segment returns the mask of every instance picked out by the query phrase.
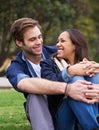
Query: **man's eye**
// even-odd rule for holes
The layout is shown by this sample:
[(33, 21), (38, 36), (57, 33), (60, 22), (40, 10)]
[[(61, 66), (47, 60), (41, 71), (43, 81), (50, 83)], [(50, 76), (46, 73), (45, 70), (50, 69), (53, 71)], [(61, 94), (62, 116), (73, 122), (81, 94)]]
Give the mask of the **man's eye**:
[(35, 39), (36, 38), (31, 38), (30, 41), (34, 41)]
[(42, 35), (40, 35), (39, 38), (40, 40), (42, 37)]

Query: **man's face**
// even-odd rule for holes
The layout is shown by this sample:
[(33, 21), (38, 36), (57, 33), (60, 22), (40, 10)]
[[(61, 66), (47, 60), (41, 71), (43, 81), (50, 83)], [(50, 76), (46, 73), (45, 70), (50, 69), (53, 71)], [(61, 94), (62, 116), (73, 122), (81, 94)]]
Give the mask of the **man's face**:
[(23, 36), (24, 42), (21, 47), (25, 54), (25, 55), (38, 56), (42, 54), (42, 48), (43, 42), (42, 35), (39, 28), (36, 26), (34, 28), (30, 28), (26, 30)]

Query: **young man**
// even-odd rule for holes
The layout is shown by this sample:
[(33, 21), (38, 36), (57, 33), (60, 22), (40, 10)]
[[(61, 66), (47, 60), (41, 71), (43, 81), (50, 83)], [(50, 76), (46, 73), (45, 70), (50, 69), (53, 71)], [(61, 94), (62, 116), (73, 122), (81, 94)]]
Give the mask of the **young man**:
[[(69, 85), (69, 87), (68, 92), (65, 92), (67, 84), (65, 83), (51, 81), (40, 78), (40, 64), (39, 66), (40, 61), (50, 57), (50, 55), (54, 52), (56, 52), (56, 48), (51, 46), (50, 47), (46, 46), (43, 45), (43, 40), (42, 35), (40, 30), (40, 26), (37, 21), (30, 18), (22, 18), (17, 20), (12, 24), (11, 29), (11, 35), (16, 44), (22, 51), (17, 55), (15, 60), (13, 60), (11, 64), (7, 70), (7, 77), (14, 88), (18, 91), (23, 93), (26, 98), (27, 102), (26, 103), (26, 110), (31, 124), (32, 130), (54, 130), (54, 127), (51, 115), (50, 114), (48, 107), (47, 99), (45, 94), (62, 94), (67, 95), (77, 100), (82, 101), (88, 103), (93, 103), (93, 100), (90, 100), (86, 98), (84, 91), (88, 90), (88, 86), (90, 86), (90, 83), (85, 81), (76, 81), (76, 82)], [(69, 71), (71, 72), (71, 70), (69, 67)], [(83, 69), (83, 64), (82, 67)]]

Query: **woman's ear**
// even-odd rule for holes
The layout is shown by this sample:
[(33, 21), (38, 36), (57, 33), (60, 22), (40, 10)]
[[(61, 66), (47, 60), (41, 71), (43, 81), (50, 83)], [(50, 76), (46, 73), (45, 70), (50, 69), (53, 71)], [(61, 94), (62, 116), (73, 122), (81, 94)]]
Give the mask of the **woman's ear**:
[(76, 48), (74, 44), (74, 52)]
[(22, 42), (18, 40), (16, 40), (16, 44), (19, 48), (20, 47), (22, 46)]

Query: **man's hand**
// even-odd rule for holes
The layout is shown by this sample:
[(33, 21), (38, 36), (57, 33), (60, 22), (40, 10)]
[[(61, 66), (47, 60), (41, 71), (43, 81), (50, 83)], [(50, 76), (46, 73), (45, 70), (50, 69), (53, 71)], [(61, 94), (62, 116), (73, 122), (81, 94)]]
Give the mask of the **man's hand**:
[(86, 90), (84, 91), (86, 98), (90, 98), (93, 103), (98, 102), (99, 102), (99, 84), (94, 84), (92, 85), (88, 85), (88, 90)]
[(75, 100), (81, 101), (89, 104), (93, 104), (94, 103), (93, 100), (89, 99), (88, 96), (85, 95), (85, 92), (87, 92), (89, 88), (87, 87), (91, 85), (91, 83), (86, 81), (79, 80), (75, 82), (70, 84), (69, 86), (68, 84), (68, 96), (69, 96)]

